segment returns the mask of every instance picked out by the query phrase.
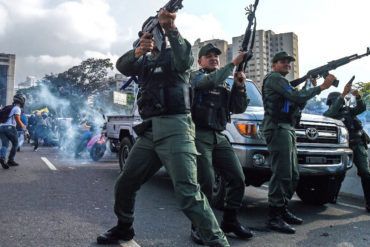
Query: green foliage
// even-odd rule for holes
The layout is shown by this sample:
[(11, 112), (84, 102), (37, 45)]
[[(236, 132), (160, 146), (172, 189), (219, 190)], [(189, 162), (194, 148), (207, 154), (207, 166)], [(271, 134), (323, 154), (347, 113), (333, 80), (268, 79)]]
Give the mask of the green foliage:
[(354, 88), (358, 89), (359, 91), (359, 93), (365, 102), (367, 106), (370, 105), (370, 82), (365, 83), (363, 82), (359, 82), (355, 84)]
[(26, 89), (17, 90), (18, 92), (26, 94), (27, 99), (26, 106), (29, 112), (46, 107), (60, 115), (69, 116), (78, 116), (80, 112), (86, 109), (87, 103), (89, 97), (94, 97), (100, 94), (105, 95), (110, 91), (106, 78), (108, 74), (108, 69), (113, 70), (113, 65), (109, 59), (100, 59), (90, 58), (80, 63), (82, 64), (73, 67), (62, 73), (45, 75), (44, 79), (40, 82), (38, 86)]

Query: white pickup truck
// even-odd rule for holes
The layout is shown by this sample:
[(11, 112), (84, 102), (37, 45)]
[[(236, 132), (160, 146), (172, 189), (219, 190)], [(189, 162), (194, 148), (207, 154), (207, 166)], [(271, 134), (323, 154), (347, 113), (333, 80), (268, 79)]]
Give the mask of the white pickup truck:
[[(296, 130), (299, 168), (300, 172), (300, 180), (297, 190), (297, 194), (303, 202), (320, 205), (330, 202), (335, 202), (339, 188), (347, 170), (352, 167), (352, 152), (348, 146), (348, 133), (343, 123), (337, 120), (316, 115), (302, 114), (302, 119)], [(239, 159), (244, 171), (246, 179), (246, 185), (260, 186), (268, 181), (271, 175), (267, 147), (261, 132), (260, 125), (263, 120), (264, 112), (261, 94), (252, 81), (247, 80), (246, 84), (248, 96), (251, 100), (245, 112), (241, 114), (234, 114), (224, 133), (232, 145)], [(119, 153), (119, 161), (121, 169), (124, 165), (128, 154), (137, 136), (131, 128), (142, 121), (134, 106), (133, 114), (126, 116), (108, 116), (107, 129), (107, 135), (111, 142), (111, 151)], [(217, 207), (221, 206), (225, 193), (225, 188), (223, 178), (217, 173), (212, 204)], [(228, 78), (229, 82), (232, 83), (232, 78)]]

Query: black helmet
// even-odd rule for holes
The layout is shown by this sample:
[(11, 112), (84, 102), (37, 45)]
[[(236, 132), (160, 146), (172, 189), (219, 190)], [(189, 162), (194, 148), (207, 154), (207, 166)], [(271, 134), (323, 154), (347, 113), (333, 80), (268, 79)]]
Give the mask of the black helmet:
[(340, 98), (341, 93), (339, 92), (332, 92), (328, 95), (326, 103), (329, 107), (339, 96)]
[(20, 104), (22, 108), (23, 106), (24, 108), (25, 100), (26, 102), (26, 97), (22, 94), (16, 94), (13, 98), (13, 102), (16, 103)]

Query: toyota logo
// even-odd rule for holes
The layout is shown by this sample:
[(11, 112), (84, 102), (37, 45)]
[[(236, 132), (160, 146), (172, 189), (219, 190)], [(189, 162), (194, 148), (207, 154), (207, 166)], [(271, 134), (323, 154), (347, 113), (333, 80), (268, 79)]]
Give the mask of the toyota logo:
[(305, 132), (308, 139), (312, 141), (317, 139), (319, 135), (318, 131), (316, 130), (318, 129), (312, 128), (307, 128)]

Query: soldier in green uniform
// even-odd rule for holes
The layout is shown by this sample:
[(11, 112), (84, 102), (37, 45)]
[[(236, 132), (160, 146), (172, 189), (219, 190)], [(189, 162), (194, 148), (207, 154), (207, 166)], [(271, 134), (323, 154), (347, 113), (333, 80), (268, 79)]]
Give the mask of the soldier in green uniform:
[[(192, 72), (190, 78), (194, 94), (192, 109), (192, 116), (196, 129), (196, 136), (195, 141), (197, 150), (201, 155), (197, 157), (198, 178), (202, 191), (207, 197), (209, 201), (212, 200), (212, 192), (215, 180), (215, 173), (214, 169), (218, 169), (221, 175), (226, 180), (226, 198), (223, 210), (224, 212), (221, 224), (221, 229), (226, 233), (233, 233), (239, 237), (247, 239), (253, 236), (250, 230), (239, 223), (237, 219), (237, 210), (241, 207), (245, 189), (244, 175), (240, 163), (229, 142), (222, 131), (226, 129), (227, 122), (230, 122), (230, 115), (233, 113), (241, 113), (245, 111), (249, 102), (245, 88), (245, 83), (246, 79), (244, 73), (240, 72), (234, 75), (234, 82), (232, 88), (226, 80), (232, 74), (235, 67), (241, 63), (246, 52), (242, 52), (230, 63), (220, 68), (219, 60), (220, 50), (211, 44), (207, 44), (200, 49), (198, 57), (198, 62), (200, 66), (200, 70)], [(197, 230), (193, 228), (191, 234), (193, 240), (198, 243), (200, 242), (198, 237)]]
[(128, 76), (139, 76), (138, 106), (140, 114), (144, 122), (135, 130), (140, 136), (131, 150), (125, 166), (116, 183), (115, 190), (115, 205), (114, 210), (118, 220), (117, 225), (96, 239), (99, 244), (116, 243), (121, 240), (130, 240), (135, 236), (133, 227), (134, 215), (134, 207), (136, 194), (140, 187), (164, 165), (172, 181), (175, 193), (181, 209), (199, 231), (200, 238), (208, 246), (226, 247), (230, 246), (214, 215), (206, 198), (201, 191), (197, 181), (196, 160), (197, 153), (194, 141), (195, 129), (190, 115), (189, 82), (189, 70), (193, 62), (190, 43), (181, 37), (174, 23), (176, 14), (163, 10), (158, 15), (160, 25), (163, 29), (171, 47), (162, 49), (162, 53), (144, 56), (147, 52), (154, 49), (154, 41), (149, 34), (144, 34), (139, 47), (124, 54), (117, 62), (116, 68), (122, 73)]
[[(296, 60), (285, 52), (279, 52), (273, 58), (273, 72), (267, 75), (264, 79), (262, 89), (262, 93), (265, 113), (262, 125), (264, 135), (268, 148), (272, 174), (269, 184), (268, 200), (269, 204), (269, 217), (267, 222), (267, 226), (274, 230), (287, 233), (295, 233), (295, 229), (288, 224), (302, 224), (302, 220), (291, 213), (288, 209), (288, 203), (295, 191), (299, 177), (297, 162), (296, 138), (294, 128), (297, 120), (297, 116), (304, 105), (308, 100), (316, 95), (320, 94), (322, 90), (329, 88), (336, 78), (332, 75), (329, 75), (321, 86), (314, 87), (310, 89), (304, 89), (299, 91), (290, 85), (289, 81), (285, 77), (289, 72), (291, 68), (290, 62)], [(316, 81), (312, 84), (316, 85)]]
[(370, 212), (370, 170), (367, 151), (368, 147), (369, 138), (367, 134), (363, 129), (362, 123), (356, 116), (366, 111), (366, 105), (359, 94), (358, 90), (354, 90), (352, 93), (356, 98), (356, 105), (353, 109), (345, 105), (344, 97), (351, 91), (351, 85), (346, 85), (342, 93), (337, 92), (333, 92), (328, 95), (327, 104), (330, 108), (324, 112), (324, 116), (342, 120), (349, 132), (349, 146), (353, 152), (353, 161), (358, 170), (358, 174), (361, 178), (361, 180), (365, 198), (367, 211)]

